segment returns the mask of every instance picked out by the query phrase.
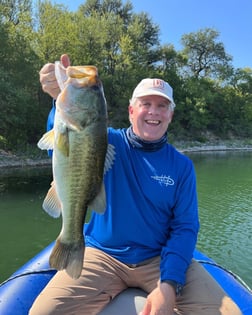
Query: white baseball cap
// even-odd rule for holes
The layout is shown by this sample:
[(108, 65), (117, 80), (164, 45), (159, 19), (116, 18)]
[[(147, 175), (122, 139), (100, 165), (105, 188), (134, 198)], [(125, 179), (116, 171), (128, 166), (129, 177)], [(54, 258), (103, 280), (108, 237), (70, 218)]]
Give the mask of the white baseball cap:
[(161, 79), (153, 78), (147, 78), (140, 81), (140, 82), (136, 87), (133, 92), (132, 97), (132, 99), (139, 97), (150, 95), (159, 95), (167, 99), (171, 102), (173, 108), (176, 106), (173, 99), (173, 90), (171, 86), (165, 81)]

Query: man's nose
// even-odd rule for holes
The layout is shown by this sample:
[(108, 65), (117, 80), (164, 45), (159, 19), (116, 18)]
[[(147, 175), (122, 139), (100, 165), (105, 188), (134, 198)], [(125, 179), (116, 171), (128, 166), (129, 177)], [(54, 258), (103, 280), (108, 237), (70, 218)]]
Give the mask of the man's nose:
[(151, 114), (157, 114), (158, 113), (158, 109), (155, 105), (151, 105), (149, 108), (148, 113)]

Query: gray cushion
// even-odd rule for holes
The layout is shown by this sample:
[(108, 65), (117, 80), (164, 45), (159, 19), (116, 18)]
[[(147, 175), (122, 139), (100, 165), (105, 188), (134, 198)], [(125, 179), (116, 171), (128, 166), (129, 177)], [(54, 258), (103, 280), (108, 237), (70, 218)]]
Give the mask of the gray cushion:
[(143, 309), (145, 302), (147, 294), (143, 291), (139, 289), (134, 288), (130, 288), (128, 289), (127, 289), (121, 293), (114, 299), (112, 301), (105, 309), (101, 311), (98, 315), (136, 315)]

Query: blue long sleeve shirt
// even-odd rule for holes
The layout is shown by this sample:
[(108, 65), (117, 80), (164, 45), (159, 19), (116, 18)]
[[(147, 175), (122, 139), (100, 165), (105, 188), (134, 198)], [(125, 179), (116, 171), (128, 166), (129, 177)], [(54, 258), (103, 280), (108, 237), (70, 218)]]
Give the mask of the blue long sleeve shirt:
[(140, 149), (133, 148), (128, 141), (126, 134), (126, 129), (118, 130), (108, 128), (108, 142), (115, 147), (115, 159), (111, 169), (105, 175), (105, 184), (107, 203), (107, 208), (103, 215), (93, 212), (90, 220), (85, 229), (86, 246), (98, 248), (124, 263), (135, 264), (155, 256), (161, 256), (160, 273), (160, 280), (173, 280), (181, 284), (185, 284), (185, 273), (191, 261), (196, 243), (199, 226), (195, 173), (193, 165), (190, 159), (177, 151), (173, 146), (167, 143), (159, 150), (152, 152), (147, 152)]

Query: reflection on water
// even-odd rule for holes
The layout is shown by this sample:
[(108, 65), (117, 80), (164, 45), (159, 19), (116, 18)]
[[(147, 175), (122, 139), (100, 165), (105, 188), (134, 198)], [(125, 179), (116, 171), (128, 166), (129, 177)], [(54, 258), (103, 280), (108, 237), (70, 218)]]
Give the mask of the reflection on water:
[(51, 179), (52, 179), (51, 174), (51, 167), (30, 168), (22, 168), (18, 169), (8, 168), (0, 169), (0, 193), (2, 198), (4, 192), (6, 192), (6, 195), (14, 193), (25, 192), (36, 192), (42, 189), (43, 190), (46, 184), (50, 183)]
[[(198, 248), (203, 252), (244, 279), (251, 288), (252, 284), (252, 247), (251, 243), (252, 233), (252, 196), (251, 192), (252, 184), (252, 152), (233, 153), (227, 152), (219, 152), (217, 153), (200, 153), (190, 154), (190, 158), (194, 161), (197, 177), (198, 195), (201, 226), (198, 242)], [(0, 265), (0, 281), (2, 281), (48, 244), (55, 239), (61, 229), (61, 219), (53, 219), (42, 210), (42, 203), (51, 182), (51, 168), (40, 168), (38, 169), (22, 169), (13, 171), (4, 171), (0, 169), (0, 236), (1, 240), (0, 247), (1, 256)]]

